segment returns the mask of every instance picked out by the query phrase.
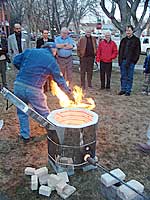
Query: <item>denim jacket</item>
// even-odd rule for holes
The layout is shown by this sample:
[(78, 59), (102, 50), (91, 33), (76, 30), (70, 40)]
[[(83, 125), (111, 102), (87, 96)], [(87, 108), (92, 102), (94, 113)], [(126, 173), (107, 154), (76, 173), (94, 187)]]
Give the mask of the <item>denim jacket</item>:
[(58, 65), (55, 60), (54, 56), (52, 55), (51, 50), (47, 48), (42, 48), (38, 49), (32, 48), (34, 49), (27, 49), (22, 53), (21, 53), (14, 57), (13, 63), (19, 71), (16, 78), (16, 82), (24, 83), (24, 84), (37, 88), (42, 89), (42, 88), (46, 81), (49, 75), (53, 75), (52, 76), (55, 82), (57, 82), (58, 86), (66, 92), (68, 93), (69, 89), (66, 84), (65, 80), (61, 74), (60, 75), (60, 70)]

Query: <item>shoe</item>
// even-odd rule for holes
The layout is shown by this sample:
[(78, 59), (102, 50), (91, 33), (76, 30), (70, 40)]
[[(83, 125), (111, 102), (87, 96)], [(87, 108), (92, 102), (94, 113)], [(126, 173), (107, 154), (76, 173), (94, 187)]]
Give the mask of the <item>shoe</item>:
[(104, 90), (105, 88), (106, 87), (101, 87), (101, 90)]
[(33, 141), (33, 142), (36, 141), (36, 136), (28, 137), (30, 138), (25, 138), (21, 135), (18, 135), (19, 142), (20, 141), (24, 141), (22, 142), (27, 143)]
[(137, 149), (141, 151), (146, 153), (150, 153), (150, 145), (141, 143), (142, 144), (137, 144)]
[(88, 86), (89, 91), (90, 90), (93, 90), (93, 87), (92, 86)]
[(130, 96), (130, 94), (131, 93), (127, 92), (126, 91), (125, 96)]
[(125, 91), (121, 91), (117, 94), (119, 95), (123, 95), (127, 93)]
[(30, 138), (25, 138), (21, 135), (19, 135), (19, 140), (21, 140), (25, 143), (28, 143), (30, 140)]
[(110, 87), (106, 87), (106, 91), (110, 91), (111, 90)]

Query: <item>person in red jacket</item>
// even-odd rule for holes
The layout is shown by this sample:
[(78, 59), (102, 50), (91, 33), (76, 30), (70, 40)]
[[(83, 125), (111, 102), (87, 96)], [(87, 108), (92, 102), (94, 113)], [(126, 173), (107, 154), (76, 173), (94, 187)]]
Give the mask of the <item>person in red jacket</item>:
[[(97, 51), (96, 58), (96, 62), (100, 62), (100, 75), (101, 85), (101, 89), (110, 89), (110, 84), (112, 68), (112, 60), (116, 58), (118, 53), (117, 46), (115, 42), (111, 40), (111, 36), (110, 32), (106, 32), (105, 35), (105, 39), (101, 41), (100, 42)], [(106, 86), (105, 83), (105, 75), (107, 77)]]

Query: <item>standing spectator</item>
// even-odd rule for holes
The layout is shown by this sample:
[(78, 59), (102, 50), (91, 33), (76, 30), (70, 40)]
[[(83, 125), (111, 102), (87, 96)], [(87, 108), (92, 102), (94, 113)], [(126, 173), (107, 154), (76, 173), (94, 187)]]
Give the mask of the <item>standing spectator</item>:
[(88, 29), (85, 34), (85, 36), (81, 37), (77, 45), (77, 54), (80, 58), (80, 70), (81, 86), (84, 90), (86, 88), (85, 79), (86, 74), (87, 72), (87, 77), (88, 87), (91, 88), (92, 88), (92, 81), (93, 69), (94, 61), (96, 53), (96, 38), (91, 36), (91, 30)]
[(143, 68), (144, 68), (145, 79), (144, 82), (142, 90), (142, 94), (145, 94), (149, 96), (150, 94), (150, 55), (148, 55), (145, 59)]
[[(48, 37), (48, 30), (46, 29), (45, 28), (42, 32), (42, 38), (39, 38), (36, 43), (36, 48), (41, 48), (41, 46), (45, 44), (47, 42), (54, 42), (54, 40)], [(48, 91), (50, 86), (51, 77), (50, 75), (45, 83), (44, 88), (44, 92), (47, 92)]]
[[(112, 70), (112, 60), (116, 58), (118, 53), (117, 46), (115, 42), (111, 40), (111, 36), (110, 32), (106, 32), (105, 35), (105, 39), (101, 41), (100, 42), (97, 50), (96, 61), (96, 62), (100, 62), (100, 75), (101, 85), (101, 89), (110, 89), (111, 74)], [(107, 78), (106, 86), (105, 84), (105, 75)]]
[(41, 46), (45, 44), (47, 42), (54, 42), (54, 40), (48, 37), (48, 30), (46, 29), (45, 28), (42, 32), (42, 38), (37, 39), (36, 46), (36, 48), (41, 48)]
[(64, 27), (61, 30), (61, 35), (55, 38), (56, 47), (58, 48), (58, 52), (57, 60), (60, 67), (60, 69), (64, 77), (69, 83), (70, 86), (72, 82), (72, 69), (73, 61), (72, 54), (72, 50), (75, 45), (74, 41), (72, 39), (68, 34), (69, 34), (69, 32), (68, 28)]
[(119, 48), (119, 57), (118, 59), (120, 68), (121, 76), (121, 90), (118, 94), (118, 95), (122, 95), (125, 94), (126, 96), (130, 96), (130, 95), (132, 88), (134, 72), (135, 65), (137, 62), (139, 58), (141, 50), (140, 41), (133, 33), (133, 27), (132, 25), (128, 25), (126, 28), (126, 37), (121, 40)]
[(14, 25), (14, 33), (9, 36), (8, 39), (8, 53), (11, 60), (11, 62), (15, 55), (16, 55), (20, 53), (25, 49), (27, 48), (27, 37), (25, 37), (25, 36), (21, 31), (21, 25), (17, 23), (15, 24)]
[(3, 32), (1, 32), (0, 39), (0, 74), (1, 72), (2, 83), (3, 87), (7, 87), (6, 74), (6, 67), (7, 69), (6, 62), (8, 61), (7, 58), (8, 60), (7, 54), (8, 50), (7, 41), (6, 34)]

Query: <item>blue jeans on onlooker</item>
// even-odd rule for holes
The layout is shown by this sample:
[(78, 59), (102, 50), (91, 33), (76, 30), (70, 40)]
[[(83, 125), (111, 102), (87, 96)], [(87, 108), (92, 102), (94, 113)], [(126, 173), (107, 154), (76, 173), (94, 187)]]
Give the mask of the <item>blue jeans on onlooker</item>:
[[(42, 89), (38, 89), (33, 87), (19, 82), (15, 82), (14, 87), (14, 94), (25, 103), (28, 104), (32, 105), (33, 109), (46, 118), (50, 112), (50, 111), (47, 105), (47, 98), (45, 94), (44, 94)], [(20, 127), (20, 132), (21, 136), (22, 136), (27, 139), (28, 138), (30, 137), (30, 129), (29, 120), (29, 116), (23, 112), (19, 109), (17, 107), (17, 114), (19, 119)]]
[(129, 64), (129, 66), (126, 66), (126, 62), (127, 64), (126, 60), (123, 60), (120, 67), (121, 75), (121, 80), (120, 78), (121, 84), (121, 91), (123, 91), (127, 93), (131, 93), (131, 91), (133, 83), (134, 70), (135, 66), (133, 63)]

